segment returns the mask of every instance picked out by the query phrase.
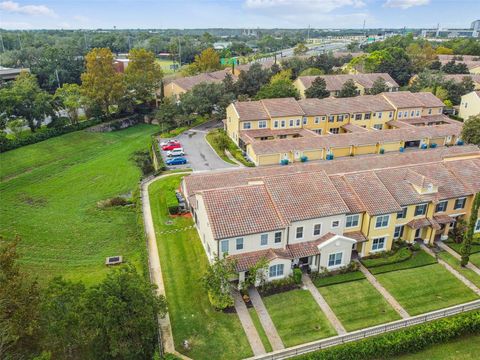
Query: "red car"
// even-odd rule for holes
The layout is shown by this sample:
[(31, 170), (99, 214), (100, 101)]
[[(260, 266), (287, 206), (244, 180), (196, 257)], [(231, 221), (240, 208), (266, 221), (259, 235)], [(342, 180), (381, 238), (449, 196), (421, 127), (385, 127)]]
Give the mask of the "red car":
[(166, 151), (171, 150), (178, 148), (181, 148), (182, 147), (180, 143), (171, 143), (162, 147), (162, 150)]

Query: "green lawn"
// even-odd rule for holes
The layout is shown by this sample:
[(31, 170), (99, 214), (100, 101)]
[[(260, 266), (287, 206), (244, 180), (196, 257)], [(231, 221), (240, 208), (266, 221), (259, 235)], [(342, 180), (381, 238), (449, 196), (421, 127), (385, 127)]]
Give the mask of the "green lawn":
[(172, 66), (173, 62), (172, 60), (160, 59), (156, 59), (156, 61), (161, 67), (164, 74), (170, 74), (174, 73), (174, 69), (173, 71), (170, 67), (171, 64)]
[(391, 293), (410, 315), (415, 315), (463, 303), (477, 299), (477, 296), (440, 264), (434, 264), (432, 265), (379, 274), (375, 276), (387, 290)]
[(256, 311), (253, 307), (248, 309), (249, 312), (253, 322), (256, 328), (262, 342), (265, 348), (266, 352), (270, 352), (272, 351), (272, 347), (270, 343)]
[(315, 285), (317, 287), (325, 286), (330, 285), (337, 284), (364, 279), (365, 275), (360, 271), (353, 271), (342, 274), (338, 274), (321, 278), (320, 276), (316, 278), (312, 277), (312, 281)]
[[(462, 243), (456, 243), (452, 241), (445, 241), (444, 243), (448, 246), (454, 250), (458, 253), (460, 253), (460, 248), (461, 250)], [(474, 253), (480, 253), (480, 241), (474, 241), (475, 242), (472, 242), (471, 251), (472, 255)]]
[(338, 284), (320, 287), (319, 290), (347, 331), (352, 331), (400, 319), (400, 317), (377, 290), (365, 279)]
[(147, 125), (139, 125), (128, 129), (109, 133), (75, 132), (0, 154), (0, 212), (1, 224), (0, 235), (9, 238), (18, 233), (22, 238), (19, 248), (22, 265), (42, 282), (53, 276), (62, 275), (70, 279), (94, 283), (102, 279), (108, 271), (104, 264), (106, 256), (122, 255), (126, 261), (141, 266), (145, 252), (145, 246), (137, 222), (137, 214), (133, 207), (99, 210), (96, 205), (98, 201), (131, 192), (137, 187), (141, 172), (129, 158), (135, 150), (147, 149), (151, 135), (158, 127)]
[(417, 353), (395, 357), (398, 360), (474, 360), (479, 358), (480, 348), (480, 334), (462, 337), (461, 337), (443, 344), (437, 344)]
[(371, 268), (365, 265), (373, 275), (379, 274), (413, 268), (426, 266), (429, 265), (434, 264), (437, 262), (435, 258), (431, 256), (422, 250), (417, 250), (419, 251), (414, 252), (412, 256), (407, 260), (401, 261), (396, 263), (388, 264), (381, 266), (371, 267)]
[(478, 287), (480, 287), (480, 276), (473, 271), (465, 267), (460, 266), (460, 260), (457, 259), (452, 255), (445, 251), (443, 251), (438, 254), (439, 258), (445, 261), (446, 262), (456, 270), (461, 273), (464, 277), (468, 279)]
[(235, 164), (236, 166), (236, 163), (229, 158), (225, 153), (225, 152), (220, 149), (217, 144), (214, 140), (215, 136), (219, 132), (215, 131), (211, 131), (206, 135), (206, 139), (208, 142), (212, 147), (220, 158), (226, 162), (231, 164)]
[[(182, 229), (193, 224), (192, 219), (188, 217), (169, 218), (166, 204), (175, 198), (174, 190), (178, 188), (182, 175), (175, 175), (150, 184), (149, 193), (165, 287), (176, 350), (182, 352), (194, 359), (238, 359), (251, 356), (252, 352), (238, 317), (235, 313), (228, 314), (214, 310), (210, 304), (205, 290), (201, 282), (201, 278), (208, 264), (208, 261), (196, 229), (189, 229), (171, 234), (160, 233), (165, 230)], [(188, 340), (192, 348), (188, 351), (184, 351), (182, 344), (184, 340)], [(170, 225), (166, 225), (169, 220), (174, 222)]]
[(263, 300), (273, 322), (285, 346), (288, 347), (336, 335), (335, 331), (313, 298), (309, 291), (298, 289), (264, 297)]
[(476, 253), (471, 255), (470, 256), (470, 262), (480, 268), (480, 253)]

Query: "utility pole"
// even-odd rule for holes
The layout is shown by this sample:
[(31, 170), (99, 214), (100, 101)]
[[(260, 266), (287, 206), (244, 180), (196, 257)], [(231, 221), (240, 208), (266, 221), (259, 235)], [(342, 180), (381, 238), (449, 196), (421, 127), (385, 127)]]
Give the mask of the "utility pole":
[(5, 52), (5, 49), (2, 35), (0, 33), (0, 41), (2, 48), (2, 53)]
[(21, 34), (17, 33), (18, 42), (19, 44), (20, 50), (23, 50), (21, 41), (20, 36), (20, 35)]
[(179, 50), (179, 65), (181, 68), (181, 43), (179, 38), (178, 42)]
[(309, 40), (310, 26), (310, 24), (308, 25), (307, 36), (307, 43)]
[(55, 74), (58, 86), (56, 87), (60, 88), (61, 87), (59, 78), (58, 69), (55, 69)]

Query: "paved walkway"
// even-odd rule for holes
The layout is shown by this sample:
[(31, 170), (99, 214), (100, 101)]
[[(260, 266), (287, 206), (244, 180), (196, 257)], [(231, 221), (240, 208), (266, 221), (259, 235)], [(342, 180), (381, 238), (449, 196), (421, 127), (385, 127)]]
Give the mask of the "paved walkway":
[(443, 266), (458, 279), (478, 295), (480, 296), (480, 290), (478, 287), (452, 267), (446, 262), (443, 260), (437, 257), (435, 253), (429, 248), (424, 244), (420, 244), (423, 250), (424, 250), (430, 255), (436, 258), (439, 264)]
[(304, 273), (302, 276), (302, 280), (304, 285), (308, 289), (319, 306), (339, 335), (347, 333), (346, 329), (343, 326), (321, 294), (313, 283), (308, 275)]
[(285, 347), (276, 329), (264, 304), (262, 299), (256, 288), (252, 287), (249, 290), (249, 295), (253, 305), (256, 311), (260, 321), (264, 329), (270, 343), (272, 347), (273, 351), (280, 350), (284, 349)]
[(405, 319), (411, 317), (408, 313), (398, 302), (379, 282), (368, 270), (365, 266), (364, 266), (358, 261), (360, 266), (359, 268), (366, 277), (366, 278), (380, 293), (401, 317)]
[(246, 334), (251, 347), (255, 356), (267, 353), (257, 331), (246, 306), (239, 291), (235, 290), (232, 292), (235, 302), (235, 308), (238, 316)]
[[(456, 258), (456, 259), (461, 260), (461, 256), (454, 250), (447, 245), (440, 241), (436, 242), (436, 244), (438, 247), (447, 252)], [(472, 263), (470, 262), (465, 266), (469, 269), (473, 271), (479, 275), (480, 277), (480, 269)]]
[[(145, 234), (147, 241), (148, 258), (150, 277), (151, 282), (157, 286), (157, 294), (165, 296), (165, 289), (163, 281), (162, 272), (159, 257), (153, 221), (150, 205), (148, 189), (151, 183), (161, 178), (181, 174), (183, 173), (175, 173), (161, 176), (142, 182), (141, 187), (142, 210), (143, 214)], [(163, 351), (166, 353), (171, 353), (183, 359), (190, 359), (175, 350), (169, 315), (168, 312), (164, 318), (157, 317), (160, 330)]]

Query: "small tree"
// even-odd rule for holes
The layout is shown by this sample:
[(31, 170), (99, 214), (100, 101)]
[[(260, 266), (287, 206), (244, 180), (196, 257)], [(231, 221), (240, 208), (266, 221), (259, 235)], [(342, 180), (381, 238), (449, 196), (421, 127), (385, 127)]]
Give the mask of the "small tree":
[(61, 108), (65, 109), (72, 124), (76, 124), (78, 121), (78, 111), (82, 104), (82, 100), (81, 89), (78, 84), (68, 84), (66, 83), (56, 90), (54, 98), (58, 101)]
[(456, 223), (454, 228), (449, 231), (449, 239), (454, 242), (460, 244), (463, 240), (464, 233), (466, 230), (466, 224), (464, 220), (460, 219), (456, 221)]
[(462, 245), (460, 249), (461, 259), (461, 266), (465, 267), (469, 261), (469, 257), (471, 250), (471, 246), (473, 239), (475, 226), (478, 218), (478, 214), (480, 207), (480, 193), (477, 193), (474, 199), (470, 216), (467, 228), (464, 234), (463, 241)]
[(265, 85), (260, 89), (255, 98), (258, 100), (260, 99), (277, 98), (292, 97), (299, 98), (299, 94), (297, 89), (294, 86), (291, 80), (280, 80), (266, 85)]
[(306, 54), (308, 52), (308, 48), (305, 44), (301, 43), (300, 43), (294, 48), (293, 53), (296, 57), (297, 56)]
[(330, 93), (326, 88), (326, 83), (324, 79), (320, 77), (317, 77), (312, 83), (312, 84), (309, 88), (305, 90), (305, 96), (308, 98), (318, 98), (320, 99), (328, 97)]
[(219, 130), (217, 134), (215, 135), (213, 140), (219, 149), (223, 152), (227, 149), (228, 149), (229, 144), (229, 140), (226, 134), (225, 134), (223, 130)]
[(357, 96), (357, 92), (358, 90), (353, 80), (354, 79), (348, 79), (343, 85), (339, 93), (338, 97), (343, 98), (349, 97), (353, 97)]
[(389, 90), (385, 80), (382, 77), (378, 77), (374, 82), (372, 85), (372, 87), (369, 92), (369, 94), (374, 95), (379, 94), (383, 92), (387, 92)]
[(221, 67), (219, 54), (212, 48), (208, 48), (203, 50), (200, 55), (196, 55), (194, 63), (200, 72), (206, 72), (220, 69)]
[(300, 73), (300, 76), (315, 76), (324, 75), (324, 71), (321, 69), (313, 67), (311, 67), (304, 70)]
[(235, 264), (230, 260), (225, 257), (221, 258), (216, 256), (213, 263), (209, 265), (206, 272), (203, 277), (203, 283), (208, 295), (208, 297), (212, 305), (217, 309), (224, 309), (233, 306), (234, 302), (233, 298), (231, 294), (232, 286), (229, 279), (235, 274)]
[(263, 287), (266, 281), (267, 277), (268, 267), (268, 262), (266, 258), (262, 258), (254, 265), (248, 270), (248, 274), (245, 279), (243, 286), (247, 288), (251, 286), (256, 286), (257, 282), (261, 288)]
[(462, 139), (466, 142), (471, 144), (480, 145), (480, 115), (476, 115), (478, 116), (472, 116), (464, 122), (464, 125), (462, 131)]

